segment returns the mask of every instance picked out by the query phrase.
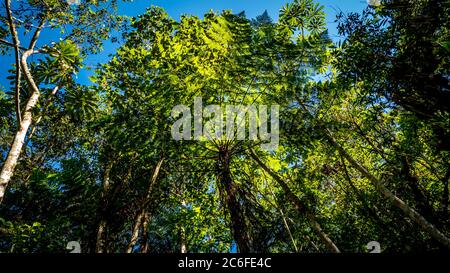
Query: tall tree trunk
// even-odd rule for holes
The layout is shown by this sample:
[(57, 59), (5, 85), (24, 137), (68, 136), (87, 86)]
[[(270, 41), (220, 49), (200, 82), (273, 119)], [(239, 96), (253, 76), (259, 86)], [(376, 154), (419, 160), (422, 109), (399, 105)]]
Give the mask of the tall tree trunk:
[[(127, 248), (127, 253), (132, 253), (133, 249), (135, 246), (139, 236), (139, 232), (143, 226), (145, 222), (146, 215), (148, 215), (147, 208), (151, 200), (152, 191), (155, 185), (161, 169), (162, 165), (164, 161), (164, 157), (161, 157), (154, 169), (147, 191), (146, 195), (142, 202), (139, 206), (139, 209), (134, 221), (134, 223), (131, 232), (131, 236), (130, 241)], [(142, 232), (146, 232), (144, 229)]]
[(250, 149), (250, 155), (258, 164), (262, 169), (266, 172), (278, 183), (285, 193), (287, 195), (288, 199), (294, 206), (299, 213), (305, 216), (312, 228), (330, 252), (335, 253), (340, 253), (340, 250), (324, 231), (322, 229), (320, 225), (317, 221), (315, 216), (307, 207), (290, 189), (280, 176), (274, 172), (266, 165), (265, 165), (252, 149)]
[(403, 179), (406, 180), (408, 186), (411, 190), (418, 210), (423, 216), (433, 220), (434, 216), (433, 208), (430, 205), (427, 197), (424, 192), (420, 189), (419, 184), (419, 179), (411, 173), (411, 168), (406, 156), (401, 156), (401, 165), (400, 174)]
[(104, 171), (103, 180), (102, 203), (101, 201), (102, 206), (100, 209), (100, 220), (98, 229), (97, 233), (96, 246), (96, 253), (104, 253), (106, 245), (106, 237), (107, 219), (108, 207), (109, 207), (107, 198), (108, 198), (110, 187), (110, 175), (113, 164), (113, 161), (110, 159)]
[(55, 97), (58, 92), (61, 88), (63, 86), (59, 85), (55, 87), (54, 87), (50, 95), (51, 95), (46, 101), (43, 110), (33, 125), (33, 126), (30, 132), (26, 143), (26, 147), (27, 147), (29, 142), (30, 142), (36, 131), (39, 124), (42, 120), (48, 110), (49, 107), (51, 102), (52, 102), (53, 97)]
[(13, 39), (14, 48), (16, 65), (15, 86), (15, 92), (14, 92), (16, 112), (16, 116), (18, 128), (20, 131), (20, 126), (22, 118), (21, 114), (20, 101), (21, 77), (20, 53), (20, 43), (17, 32), (16, 27), (14, 23), (11, 8), (11, 0), (5, 0), (5, 8), (6, 10), (8, 23), (10, 28), (10, 32)]
[(383, 195), (387, 199), (396, 207), (400, 209), (405, 215), (417, 224), (426, 232), (433, 238), (439, 242), (446, 247), (450, 249), (450, 239), (439, 230), (432, 224), (428, 221), (420, 214), (395, 195), (385, 187), (383, 183), (370, 173), (365, 167), (360, 164), (338, 143), (327, 129), (323, 129), (327, 138), (330, 142), (341, 154), (345, 159), (367, 179), (373, 184), (377, 191)]
[[(186, 236), (185, 227), (184, 229), (184, 224), (181, 220), (178, 224), (179, 237), (180, 249), (180, 253), (187, 253)], [(187, 207), (187, 204), (185, 200), (182, 200), (181, 202), (182, 210), (185, 211)], [(182, 196), (181, 191), (180, 189), (180, 196)], [(183, 183), (184, 181), (184, 176), (183, 178)]]
[(341, 164), (343, 168), (344, 172), (344, 176), (357, 200), (359, 200), (363, 204), (360, 206), (358, 206), (358, 210), (367, 215), (379, 228), (384, 229), (390, 231), (393, 235), (397, 232), (390, 226), (386, 226), (386, 224), (379, 215), (379, 211), (378, 207), (374, 205), (370, 206), (366, 198), (356, 186), (353, 182), (349, 172), (348, 171), (345, 160), (341, 155)]
[(238, 186), (233, 182), (230, 169), (230, 162), (231, 160), (230, 155), (226, 147), (221, 147), (217, 164), (217, 174), (221, 198), (227, 208), (230, 218), (232, 234), (237, 245), (238, 252), (243, 253), (248, 253), (252, 252), (252, 242), (242, 208), (238, 199)]
[(448, 211), (449, 205), (449, 189), (450, 171), (450, 166), (447, 166), (447, 169), (445, 177), (443, 179), (443, 184), (444, 188), (441, 203), (441, 207), (442, 215), (445, 217), (443, 218), (447, 218), (449, 210)]
[(0, 204), (2, 203), (7, 186), (12, 177), (24, 144), (27, 132), (32, 122), (32, 113), (40, 97), (40, 92), (32, 76), (27, 64), (28, 57), (34, 53), (34, 48), (39, 37), (42, 29), (44, 26), (45, 18), (35, 32), (31, 40), (29, 48), (22, 55), (21, 62), (21, 66), (30, 91), (31, 95), (26, 104), (21, 123), (15, 135), (14, 139), (0, 173)]
[(142, 234), (140, 250), (141, 253), (148, 253), (149, 249), (148, 236), (148, 227), (150, 220), (150, 214), (148, 213), (146, 213), (143, 220), (142, 229)]
[(185, 230), (184, 226), (182, 224), (179, 229), (179, 233), (180, 247), (180, 253), (187, 253), (186, 237)]
[[(274, 199), (276, 209), (279, 211), (283, 221), (283, 223), (290, 238), (295, 251), (297, 253), (299, 252), (298, 249), (296, 241), (293, 236), (288, 223), (286, 219), (285, 215), (282, 209), (278, 204), (275, 194), (271, 187), (268, 187), (272, 196)], [(266, 182), (267, 184), (267, 181)]]

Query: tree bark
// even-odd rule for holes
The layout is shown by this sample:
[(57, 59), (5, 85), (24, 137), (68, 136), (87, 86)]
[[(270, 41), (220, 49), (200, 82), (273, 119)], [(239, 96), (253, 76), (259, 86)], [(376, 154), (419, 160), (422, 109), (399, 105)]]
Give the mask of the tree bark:
[(230, 221), (232, 233), (237, 246), (238, 252), (243, 253), (249, 253), (253, 251), (252, 246), (252, 241), (245, 218), (244, 213), (238, 199), (238, 187), (232, 179), (230, 168), (230, 163), (231, 159), (227, 147), (220, 147), (219, 156), (217, 164), (217, 177), (222, 201), (225, 205), (230, 216)]
[(251, 148), (249, 153), (251, 157), (255, 160), (262, 169), (266, 172), (278, 183), (285, 193), (287, 195), (288, 199), (294, 206), (299, 213), (305, 215), (309, 223), (318, 236), (330, 252), (335, 253), (340, 253), (340, 250), (324, 231), (322, 229), (320, 225), (317, 221), (315, 216), (290, 189), (281, 177), (280, 177), (261, 161), (259, 157), (255, 153)]
[(135, 246), (137, 242), (139, 236), (139, 232), (141, 228), (143, 221), (144, 216), (144, 212), (142, 211), (140, 211), (136, 216), (133, 222), (134, 224), (132, 228), (131, 236), (130, 241), (127, 248), (127, 253), (132, 253)]
[[(149, 216), (147, 212), (147, 208), (151, 200), (152, 191), (155, 185), (161, 169), (163, 163), (165, 159), (161, 157), (154, 169), (147, 191), (146, 195), (143, 201), (139, 206), (139, 210), (134, 220), (134, 223), (132, 228), (130, 241), (127, 248), (127, 253), (132, 253), (133, 249), (135, 246), (139, 236), (139, 232), (144, 225), (146, 221), (146, 214), (149, 218)], [(147, 231), (142, 230), (142, 235)]]
[(144, 219), (142, 225), (142, 235), (140, 251), (142, 253), (148, 253), (149, 249), (148, 236), (148, 227), (150, 220), (150, 214), (147, 212), (144, 217)]
[(387, 199), (396, 207), (400, 209), (405, 215), (417, 224), (426, 232), (433, 238), (446, 247), (450, 250), (450, 239), (439, 230), (432, 224), (428, 221), (420, 214), (415, 210), (409, 206), (402, 200), (395, 195), (384, 186), (383, 183), (370, 173), (365, 167), (360, 164), (338, 143), (327, 129), (323, 129), (327, 138), (330, 142), (341, 154), (345, 159), (367, 179), (372, 183), (379, 193), (380, 193)]
[(395, 234), (395, 230), (393, 230), (391, 226), (386, 226), (386, 224), (380, 217), (378, 212), (379, 210), (376, 205), (371, 206), (366, 199), (359, 189), (357, 188), (353, 182), (349, 172), (348, 171), (347, 166), (344, 159), (341, 155), (341, 162), (344, 172), (344, 176), (357, 200), (361, 200), (362, 206), (358, 206), (358, 210), (359, 210), (364, 214), (368, 216), (379, 228), (389, 230), (393, 234)]
[(104, 253), (106, 246), (106, 236), (107, 220), (108, 204), (107, 199), (110, 188), (110, 176), (111, 170), (113, 166), (113, 161), (110, 159), (104, 171), (103, 179), (102, 206), (100, 209), (100, 220), (98, 229), (97, 233), (96, 246), (96, 253)]
[[(373, 184), (376, 190), (396, 207), (402, 211), (404, 215), (420, 226), (422, 230), (426, 232), (434, 239), (450, 250), (450, 239), (415, 210), (406, 204), (403, 200), (399, 198), (386, 188), (383, 183), (374, 176), (362, 165), (355, 160), (336, 140), (328, 129), (319, 124), (319, 128), (324, 134), (326, 138), (352, 166), (352, 167), (356, 169), (367, 179)], [(302, 102), (297, 95), (297, 99), (305, 114), (309, 115), (313, 119), (314, 117)]]
[(447, 166), (447, 169), (445, 177), (443, 179), (443, 184), (444, 188), (441, 203), (441, 210), (444, 217), (445, 217), (448, 215), (449, 199), (449, 188), (450, 170), (450, 166)]
[(187, 253), (186, 238), (185, 230), (184, 226), (181, 225), (179, 229), (180, 246), (180, 252), (184, 254), (185, 253)]
[(61, 86), (59, 85), (55, 87), (54, 88), (51, 93), (51, 96), (46, 100), (44, 108), (42, 112), (38, 117), (32, 128), (27, 140), (27, 144), (26, 146), (27, 148), (28, 144), (34, 135), (36, 131), (38, 125), (42, 120), (43, 117), (46, 113), (49, 107), (53, 97), (55, 97), (57, 93), (61, 88)]
[[(0, 175), (0, 204), (2, 201), (8, 184), (12, 177), (23, 147), (27, 132), (31, 124), (32, 120), (32, 111), (36, 105), (40, 96), (40, 93), (36, 86), (32, 88), (33, 92), (27, 103), (25, 110), (23, 114), (23, 118), (18, 131), (17, 131), (5, 162), (2, 168)], [(31, 77), (27, 68), (23, 65), (26, 61), (27, 57), (31, 54), (31, 51), (28, 51), (23, 54), (22, 60), (22, 67), (28, 71), (27, 78)]]
[(34, 53), (34, 49), (37, 40), (44, 25), (45, 20), (44, 19), (34, 34), (29, 46), (28, 50), (23, 53), (21, 60), (21, 66), (31, 94), (24, 111), (22, 121), (16, 133), (12, 144), (7, 156), (6, 160), (3, 165), (0, 174), (0, 204), (2, 203), (6, 189), (12, 177), (23, 147), (27, 133), (32, 121), (32, 112), (38, 101), (40, 96), (40, 92), (32, 76), (27, 64), (28, 57)]
[[(278, 204), (275, 194), (271, 188), (269, 187), (270, 192), (272, 196), (274, 199), (275, 204), (275, 208), (279, 211), (283, 221), (283, 223), (290, 238), (294, 249), (297, 254), (299, 252), (298, 249), (296, 241), (293, 236), (288, 223), (286, 219), (285, 215), (282, 209)], [(267, 184), (267, 181), (266, 182)]]
[(417, 208), (421, 215), (429, 219), (433, 219), (434, 215), (433, 209), (430, 205), (427, 197), (424, 192), (420, 189), (419, 184), (419, 179), (411, 173), (411, 169), (408, 160), (405, 156), (402, 156), (400, 160), (401, 164), (400, 175), (407, 183), (407, 184), (411, 190), (414, 199), (416, 204), (417, 204)]
[(238, 199), (238, 187), (232, 179), (230, 168), (230, 158), (227, 150), (226, 149), (219, 151), (219, 157), (217, 169), (218, 173), (218, 179), (222, 199), (226, 206), (230, 216), (232, 233), (237, 245), (237, 251), (241, 253), (248, 253), (252, 252), (252, 247), (251, 238), (249, 234), (247, 224), (245, 220), (244, 214)]
[[(180, 247), (180, 253), (187, 253), (186, 237), (186, 233), (183, 221), (180, 221), (177, 226), (178, 226), (179, 239)], [(187, 204), (185, 200), (182, 200), (181, 202), (182, 210), (185, 211), (186, 211), (187, 207)], [(181, 192), (180, 191), (180, 196), (182, 196)], [(184, 176), (183, 178), (183, 184), (184, 182)]]

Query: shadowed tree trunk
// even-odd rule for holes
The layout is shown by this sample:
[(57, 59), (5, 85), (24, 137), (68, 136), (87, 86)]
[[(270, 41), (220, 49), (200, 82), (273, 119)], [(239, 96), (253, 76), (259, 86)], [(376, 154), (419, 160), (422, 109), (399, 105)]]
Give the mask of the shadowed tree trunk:
[(284, 213), (281, 207), (277, 203), (275, 194), (271, 188), (270, 189), (271, 195), (272, 195), (275, 201), (275, 206), (278, 211), (279, 211), (283, 221), (283, 223), (290, 238), (294, 249), (297, 254), (299, 252), (298, 249), (296, 241), (292, 234), (291, 230), (287, 221)]
[(106, 238), (107, 219), (108, 207), (108, 193), (110, 189), (110, 175), (113, 164), (113, 160), (110, 160), (107, 165), (104, 171), (103, 178), (102, 205), (100, 209), (100, 220), (98, 229), (97, 233), (96, 246), (96, 253), (101, 253), (105, 252)]
[[(133, 226), (131, 232), (131, 236), (130, 241), (127, 248), (127, 253), (132, 253), (133, 249), (135, 246), (139, 237), (139, 231), (145, 226), (146, 220), (149, 216), (147, 210), (148, 205), (151, 201), (151, 197), (152, 191), (155, 185), (161, 169), (162, 165), (164, 161), (164, 157), (161, 157), (156, 166), (153, 172), (147, 191), (146, 195), (142, 202), (139, 206), (139, 210), (135, 217)], [(142, 230), (142, 234), (146, 233), (146, 230)]]
[(352, 191), (356, 198), (360, 201), (362, 205), (358, 206), (358, 210), (367, 215), (379, 228), (383, 229), (388, 230), (393, 234), (395, 234), (395, 230), (390, 226), (386, 226), (386, 224), (379, 215), (379, 208), (375, 205), (370, 205), (365, 197), (362, 193), (355, 185), (353, 182), (349, 172), (348, 171), (347, 166), (344, 159), (341, 155), (341, 165), (343, 169), (345, 179), (349, 185)]
[(248, 253), (252, 252), (252, 242), (243, 211), (238, 199), (238, 186), (233, 182), (231, 174), (230, 165), (231, 160), (229, 152), (226, 146), (220, 148), (218, 161), (217, 162), (217, 177), (222, 201), (226, 207), (230, 216), (231, 228), (233, 236), (238, 248), (238, 252), (243, 253)]
[(422, 215), (428, 219), (434, 219), (434, 214), (433, 209), (430, 205), (428, 199), (424, 192), (420, 189), (419, 184), (419, 179), (414, 175), (411, 172), (410, 164), (405, 156), (401, 156), (401, 167), (400, 174), (403, 179), (406, 180), (408, 186), (411, 190), (418, 210)]
[(254, 151), (250, 149), (250, 155), (265, 172), (266, 172), (278, 183), (285, 193), (288, 199), (294, 206), (300, 214), (304, 215), (307, 219), (312, 228), (330, 252), (335, 253), (340, 253), (339, 249), (329, 237), (322, 229), (320, 225), (317, 221), (315, 216), (307, 207), (290, 189), (280, 176), (279, 176), (274, 172), (266, 165), (262, 162), (260, 158), (256, 155)]

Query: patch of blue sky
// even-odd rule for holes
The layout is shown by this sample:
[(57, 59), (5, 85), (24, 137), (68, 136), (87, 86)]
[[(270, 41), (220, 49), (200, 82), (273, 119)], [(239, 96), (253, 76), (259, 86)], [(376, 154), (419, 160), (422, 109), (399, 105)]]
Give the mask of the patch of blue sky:
[[(172, 18), (177, 19), (184, 14), (194, 15), (202, 18), (204, 14), (212, 10), (216, 12), (220, 12), (224, 10), (232, 10), (235, 14), (244, 11), (248, 18), (255, 18), (266, 10), (275, 22), (278, 18), (278, 14), (281, 7), (292, 1), (282, 0), (176, 0), (136, 0), (131, 2), (121, 2), (119, 5), (119, 14), (129, 16), (136, 16), (145, 13), (146, 9), (153, 5), (164, 8)], [(340, 40), (337, 30), (336, 15), (341, 11), (345, 13), (362, 11), (367, 5), (367, 0), (317, 0), (317, 2), (325, 7), (326, 19), (330, 37), (335, 41)], [(76, 77), (79, 84), (91, 84), (89, 77), (93, 75), (94, 71), (89, 67), (94, 67), (100, 63), (106, 63), (109, 59), (110, 54), (113, 54), (120, 45), (106, 40), (102, 53), (88, 56), (84, 63), (85, 67), (80, 71)], [(0, 86), (7, 88), (9, 87), (9, 82), (4, 75), (7, 75), (14, 62), (13, 55), (8, 56), (0, 56)], [(60, 36), (59, 32), (47, 30), (43, 32), (38, 45), (46, 44), (52, 41), (58, 41)], [(23, 33), (20, 38), (24, 38)], [(4, 13), (3, 9), (0, 13)]]

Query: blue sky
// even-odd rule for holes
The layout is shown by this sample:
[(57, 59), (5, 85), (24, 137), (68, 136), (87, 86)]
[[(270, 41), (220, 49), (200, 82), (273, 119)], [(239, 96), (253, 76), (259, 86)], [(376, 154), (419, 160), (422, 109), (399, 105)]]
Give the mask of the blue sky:
[[(123, 15), (134, 16), (144, 13), (146, 8), (152, 5), (163, 7), (171, 17), (177, 19), (183, 14), (191, 14), (201, 17), (211, 9), (215, 11), (230, 10), (236, 13), (245, 11), (248, 18), (254, 18), (267, 10), (273, 19), (277, 21), (279, 8), (292, 1), (286, 0), (134, 0), (133, 2), (121, 3), (119, 7), (119, 13)], [(346, 13), (362, 11), (367, 5), (366, 0), (315, 0), (325, 7), (325, 11), (327, 15), (327, 23), (331, 37), (335, 40), (340, 39), (337, 35), (335, 20), (337, 12), (340, 10)], [(93, 56), (89, 56), (84, 62), (89, 66), (93, 66), (99, 63), (104, 63), (109, 59), (108, 55), (114, 52), (118, 45), (106, 42), (103, 52)], [(7, 88), (9, 83), (5, 78), (8, 70), (14, 62), (13, 56), (0, 56), (0, 85)], [(78, 75), (78, 82), (85, 84), (89, 84), (88, 76), (92, 75), (92, 71), (82, 70)], [(51, 33), (42, 33), (41, 41), (58, 40)]]

